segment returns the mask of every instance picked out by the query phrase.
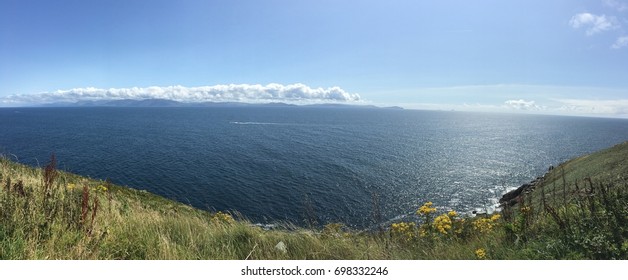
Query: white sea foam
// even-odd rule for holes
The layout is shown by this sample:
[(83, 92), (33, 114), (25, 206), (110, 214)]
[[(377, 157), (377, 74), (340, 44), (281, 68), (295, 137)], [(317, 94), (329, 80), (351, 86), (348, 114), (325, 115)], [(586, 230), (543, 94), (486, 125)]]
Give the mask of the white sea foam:
[[(489, 214), (500, 210), (500, 205), (499, 201), (504, 194), (509, 192), (518, 188), (517, 186), (511, 186), (497, 185), (488, 190), (490, 191), (492, 195), (493, 196), (488, 198), (488, 206), (484, 209), (482, 210)], [(476, 209), (477, 212), (480, 209)]]
[(244, 122), (232, 121), (231, 124), (244, 125), (282, 125), (285, 123), (281, 123), (263, 122)]

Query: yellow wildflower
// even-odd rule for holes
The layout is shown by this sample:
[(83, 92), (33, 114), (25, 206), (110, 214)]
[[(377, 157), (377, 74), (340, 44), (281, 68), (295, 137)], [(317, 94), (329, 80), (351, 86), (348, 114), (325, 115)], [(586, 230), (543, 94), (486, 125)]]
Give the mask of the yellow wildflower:
[(452, 222), (450, 218), (447, 214), (444, 214), (437, 216), (434, 220), (433, 224), (435, 229), (439, 232), (446, 235), (451, 230), (452, 226)]
[(453, 217), (457, 216), (457, 212), (453, 210), (452, 210), (448, 212), (448, 216)]
[(415, 236), (415, 223), (413, 222), (405, 223), (407, 222), (401, 222), (399, 223), (393, 223), (391, 226), (391, 233), (393, 236), (402, 237), (407, 240), (412, 240)]
[(427, 215), (431, 213), (436, 212), (436, 208), (431, 206), (434, 204), (431, 202), (427, 202), (419, 208), (416, 213), (418, 215), (422, 215), (420, 214)]
[(72, 190), (76, 187), (76, 185), (72, 183), (71, 183), (67, 185), (67, 189)]
[(235, 222), (235, 221), (231, 215), (227, 213), (224, 213), (220, 211), (216, 213), (211, 217), (211, 221), (215, 223), (222, 223), (231, 224)]
[(475, 256), (476, 254), (477, 259), (483, 260), (486, 259), (486, 251), (482, 248), (480, 248), (475, 251)]
[(480, 218), (474, 221), (473, 222), (473, 228), (481, 233), (487, 233), (489, 232), (497, 225), (498, 221), (501, 217), (501, 215), (497, 214), (496, 214), (489, 218)]
[(473, 221), (473, 228), (481, 233), (485, 233), (489, 232), (492, 228), (491, 222), (490, 219), (483, 218)]
[(501, 215), (499, 214), (495, 214), (491, 216), (490, 220), (493, 222), (495, 222), (501, 218)]
[(92, 187), (92, 190), (102, 192), (107, 192), (108, 190), (109, 189), (105, 186), (103, 185), (99, 185), (95, 187)]

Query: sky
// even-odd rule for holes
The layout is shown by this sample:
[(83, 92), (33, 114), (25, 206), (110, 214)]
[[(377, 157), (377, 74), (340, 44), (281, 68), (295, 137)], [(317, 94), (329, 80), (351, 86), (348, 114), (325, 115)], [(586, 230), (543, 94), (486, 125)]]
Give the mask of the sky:
[(0, 106), (20, 106), (51, 102), (71, 102), (80, 100), (165, 98), (185, 102), (218, 101), (367, 104), (421, 109), (512, 112), (595, 116), (628, 117), (628, 0), (538, 0), (516, 1), (489, 0), (467, 1), (360, 1), (314, 0), (241, 1), (83, 0), (67, 1), (0, 0)]

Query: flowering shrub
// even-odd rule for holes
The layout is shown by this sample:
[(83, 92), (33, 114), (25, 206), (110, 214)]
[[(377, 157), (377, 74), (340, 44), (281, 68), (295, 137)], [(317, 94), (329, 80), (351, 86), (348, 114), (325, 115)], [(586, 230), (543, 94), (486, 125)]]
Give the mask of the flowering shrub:
[(440, 233), (444, 235), (446, 235), (451, 231), (452, 227), (452, 220), (451, 220), (449, 215), (447, 214), (443, 214), (438, 216), (434, 219), (433, 224), (434, 228)]
[(227, 213), (224, 213), (220, 211), (216, 213), (211, 217), (211, 222), (219, 224), (233, 224), (235, 221), (231, 215)]
[(108, 190), (108, 188), (106, 186), (102, 185), (98, 185), (96, 188), (97, 191), (103, 192), (107, 192)]
[(475, 230), (481, 233), (486, 233), (491, 232), (493, 228), (497, 225), (498, 221), (501, 217), (502, 216), (498, 214), (494, 214), (489, 218), (481, 218), (474, 221), (473, 222), (473, 226)]
[(416, 224), (413, 222), (402, 222), (398, 223), (393, 223), (391, 226), (391, 234), (393, 237), (408, 241), (414, 239), (416, 236), (415, 231), (416, 233)]
[(431, 206), (434, 204), (431, 202), (427, 202), (421, 206), (417, 211), (416, 214), (419, 215), (428, 215), (432, 213), (436, 212), (436, 208)]
[(493, 222), (497, 222), (501, 217), (501, 215), (499, 214), (495, 214), (491, 216), (490, 219)]
[[(420, 216), (423, 223), (418, 225), (413, 222), (401, 222), (392, 224), (390, 230), (391, 236), (406, 241), (419, 238), (442, 238), (449, 239), (456, 238), (456, 239), (468, 237), (471, 233), (470, 231), (471, 227), (467, 230), (465, 226), (467, 222), (466, 219), (460, 217), (454, 209), (431, 218), (431, 215), (437, 211), (432, 202), (425, 202), (415, 213)], [(486, 232), (493, 228), (501, 216), (497, 214), (489, 218), (480, 219), (473, 222), (474, 227), (477, 231)]]

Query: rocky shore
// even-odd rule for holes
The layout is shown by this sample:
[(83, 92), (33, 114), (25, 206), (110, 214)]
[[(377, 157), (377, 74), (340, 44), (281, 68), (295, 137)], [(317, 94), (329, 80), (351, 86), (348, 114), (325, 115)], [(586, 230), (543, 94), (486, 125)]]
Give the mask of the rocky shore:
[(537, 186), (541, 185), (543, 181), (546, 177), (554, 168), (553, 166), (550, 166), (547, 172), (542, 176), (538, 177), (530, 182), (522, 185), (516, 189), (506, 193), (500, 198), (499, 202), (501, 207), (508, 206), (513, 206), (519, 202), (522, 194), (527, 194), (533, 191)]

